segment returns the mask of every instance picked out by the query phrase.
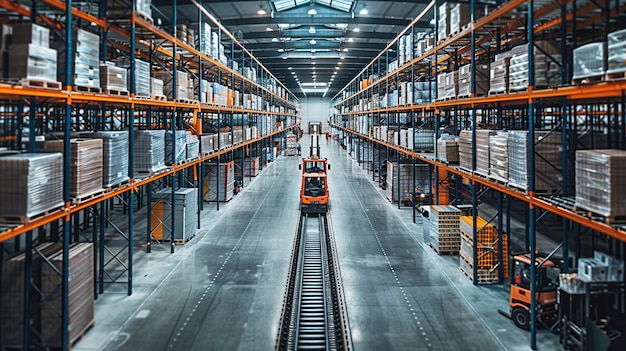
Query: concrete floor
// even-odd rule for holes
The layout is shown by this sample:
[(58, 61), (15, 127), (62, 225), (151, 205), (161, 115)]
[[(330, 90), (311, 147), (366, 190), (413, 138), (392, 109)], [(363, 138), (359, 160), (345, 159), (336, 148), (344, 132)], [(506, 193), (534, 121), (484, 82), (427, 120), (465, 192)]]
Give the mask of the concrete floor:
[[(292, 244), (298, 219), (300, 175), (297, 158), (282, 156), (277, 159), (228, 203), (220, 205), (220, 211), (216, 211), (215, 204), (208, 204), (202, 215), (203, 229), (186, 245), (176, 247), (176, 253), (170, 254), (168, 245), (153, 245), (153, 253), (148, 254), (138, 246), (135, 255), (133, 295), (106, 292), (96, 300), (96, 324), (72, 349), (82, 350), (274, 350)], [(529, 350), (529, 333), (516, 328), (511, 321), (497, 313), (498, 308), (506, 309), (508, 305), (508, 286), (474, 286), (459, 270), (459, 256), (439, 256), (423, 242), (421, 220), (413, 223), (411, 209), (398, 209), (384, 198), (381, 191), (335, 141), (322, 142), (322, 155), (330, 160), (329, 184), (331, 193), (331, 215), (337, 247), (354, 350)], [(561, 349), (557, 337), (541, 330), (538, 335), (539, 348), (545, 350)], [(303, 151), (308, 152), (307, 139), (303, 138)]]

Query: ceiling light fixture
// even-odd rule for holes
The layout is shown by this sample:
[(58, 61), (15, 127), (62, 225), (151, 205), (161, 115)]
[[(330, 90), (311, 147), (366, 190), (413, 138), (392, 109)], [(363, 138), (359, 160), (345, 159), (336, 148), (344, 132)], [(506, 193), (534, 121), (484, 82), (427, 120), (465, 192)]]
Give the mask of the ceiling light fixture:
[(268, 26), (266, 29), (266, 31), (271, 32), (274, 30), (272, 28)]
[(262, 3), (261, 3), (259, 8), (257, 12), (258, 15), (266, 15), (267, 13), (263, 7)]
[(355, 40), (353, 38), (349, 38), (348, 41), (348, 42), (352, 42)]
[(360, 29), (357, 27), (356, 26), (353, 30), (353, 32), (360, 32)]
[(315, 34), (316, 32), (316, 31), (315, 27), (311, 26), (309, 29), (309, 33), (311, 34)]
[(360, 15), (367, 15), (368, 13), (367, 7), (366, 6), (364, 2), (363, 6), (359, 12)]
[(308, 11), (307, 13), (312, 16), (317, 15), (317, 12), (313, 6), (312, 4), (311, 7)]
[(340, 56), (341, 61), (342, 60), (346, 58), (344, 56)]
[(344, 48), (343, 50), (344, 52), (348, 52), (350, 50), (348, 48)]
[(272, 42), (278, 42), (278, 38), (274, 37), (273, 39), (272, 37)]
[(311, 45), (315, 45), (316, 44), (316, 40), (315, 39), (311, 39), (310, 42)]

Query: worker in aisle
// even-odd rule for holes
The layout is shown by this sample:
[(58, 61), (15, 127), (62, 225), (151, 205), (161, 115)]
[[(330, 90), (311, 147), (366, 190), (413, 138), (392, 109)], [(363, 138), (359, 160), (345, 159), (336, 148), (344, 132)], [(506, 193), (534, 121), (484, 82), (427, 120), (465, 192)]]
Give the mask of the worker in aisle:
[(296, 147), (297, 151), (297, 155), (300, 156), (301, 156), (301, 146), (300, 142), (298, 142)]

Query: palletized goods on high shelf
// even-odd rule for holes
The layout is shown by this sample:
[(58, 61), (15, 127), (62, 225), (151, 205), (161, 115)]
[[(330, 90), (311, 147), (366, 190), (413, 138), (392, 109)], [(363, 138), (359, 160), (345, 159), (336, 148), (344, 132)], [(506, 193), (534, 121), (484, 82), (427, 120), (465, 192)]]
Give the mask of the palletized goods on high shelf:
[(180, 188), (175, 191), (174, 209), (175, 211), (175, 226), (173, 236), (171, 227), (172, 199), (172, 188), (164, 188), (153, 195), (151, 207), (151, 233), (152, 239), (159, 241), (168, 241), (172, 240), (184, 243), (193, 237), (197, 231), (198, 219), (197, 213), (198, 193), (197, 188)]
[[(70, 146), (70, 196), (79, 198), (97, 193), (103, 189), (103, 141), (100, 139), (71, 139)], [(64, 152), (64, 140), (50, 140), (45, 142), (44, 146), (45, 152)]]
[(459, 253), (461, 241), (460, 232), (460, 217), (461, 211), (453, 206), (443, 206), (437, 205), (435, 206), (430, 206), (429, 213), (429, 218), (430, 226), (424, 228), (424, 241), (432, 247), (438, 254), (447, 253)]
[(492, 178), (504, 183), (508, 182), (509, 173), (508, 172), (509, 167), (508, 160), (508, 132), (504, 131), (497, 131), (496, 135), (491, 135), (489, 139), (489, 155), (490, 153), (489, 162), (490, 165), (489, 170), (489, 176)]
[(575, 205), (577, 210), (587, 210), (593, 214), (605, 217), (609, 221), (626, 221), (626, 151), (606, 149), (607, 150), (577, 150), (576, 155), (576, 201)]
[(194, 159), (198, 157), (200, 152), (200, 141), (197, 135), (194, 134), (189, 131), (186, 131), (186, 158), (189, 160)]
[[(175, 163), (179, 163), (183, 161), (187, 158), (186, 153), (186, 142), (187, 138), (186, 136), (187, 132), (184, 130), (176, 130), (175, 133), (168, 129), (165, 133), (165, 164), (168, 165)], [(175, 154), (174, 158), (172, 158), (172, 149), (173, 145), (175, 148), (174, 150)]]
[[(74, 65), (72, 69), (71, 83), (75, 86), (91, 88), (100, 88), (100, 75), (99, 73), (100, 63), (99, 59), (100, 55), (100, 39), (98, 35), (84, 30), (77, 30), (72, 37), (74, 41), (73, 61)], [(62, 42), (55, 43), (59, 52), (58, 60), (58, 65), (59, 81), (66, 82), (65, 61), (66, 56), (63, 50), (66, 44)]]
[[(488, 223), (482, 218), (477, 215), (476, 228), (476, 237), (477, 241), (476, 250), (476, 254), (478, 265), (474, 267), (473, 216), (460, 216), (461, 243), (460, 252), (460, 269), (471, 279), (473, 279), (473, 270), (477, 269), (478, 284), (489, 284), (498, 282), (498, 267), (499, 269), (498, 248), (499, 244), (498, 231), (496, 227)], [(509, 274), (508, 251), (508, 236), (502, 233), (502, 261), (503, 277), (506, 278)]]
[(102, 131), (100, 132), (88, 132), (80, 133), (80, 138), (87, 138), (102, 139), (103, 145), (103, 176), (102, 187), (110, 187), (129, 180), (128, 173), (128, 131)]
[(0, 194), (0, 217), (11, 219), (21, 222), (26, 221), (30, 218), (58, 208), (63, 205), (63, 157), (61, 153), (35, 154), (25, 153), (0, 157)]
[(260, 161), (260, 157), (251, 157), (249, 158), (245, 158), (244, 161), (244, 176), (247, 177), (253, 177), (258, 175), (260, 171), (259, 169)]
[[(50, 47), (50, 38), (49, 29), (35, 24), (19, 24), (12, 27), (12, 40), (8, 46), (8, 69), (2, 78), (8, 78), (12, 80), (26, 79), (50, 81), (57, 81), (57, 51)], [(2, 40), (6, 46), (5, 39), (8, 35), (2, 38)], [(8, 27), (2, 32), (9, 32)]]
[(100, 80), (103, 89), (111, 91), (111, 90), (123, 92), (127, 92), (127, 70), (124, 68), (115, 66), (113, 62), (106, 62), (100, 64)]
[(139, 130), (135, 132), (135, 138), (134, 142), (135, 152), (133, 162), (135, 172), (146, 173), (157, 172), (165, 168), (165, 130)]
[(458, 141), (459, 159), (459, 163), (460, 167), (466, 170), (472, 170), (472, 131), (464, 130), (459, 133)]
[(442, 161), (450, 163), (459, 163), (459, 147), (457, 137), (446, 133), (443, 133), (440, 137), (437, 142), (437, 158)]

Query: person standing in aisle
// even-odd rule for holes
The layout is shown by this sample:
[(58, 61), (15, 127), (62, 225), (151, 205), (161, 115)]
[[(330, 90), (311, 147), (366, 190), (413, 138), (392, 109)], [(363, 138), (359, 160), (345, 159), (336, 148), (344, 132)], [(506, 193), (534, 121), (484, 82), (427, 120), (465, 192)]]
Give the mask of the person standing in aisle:
[(301, 156), (301, 145), (299, 141), (297, 144), (296, 150), (297, 148), (297, 155), (300, 156)]

